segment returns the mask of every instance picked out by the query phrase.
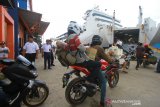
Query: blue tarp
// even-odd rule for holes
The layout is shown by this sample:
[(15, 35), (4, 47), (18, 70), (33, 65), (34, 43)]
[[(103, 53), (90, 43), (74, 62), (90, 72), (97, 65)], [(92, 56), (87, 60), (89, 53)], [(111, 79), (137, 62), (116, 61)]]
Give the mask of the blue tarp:
[(152, 46), (155, 48), (160, 49), (160, 43), (157, 43)]

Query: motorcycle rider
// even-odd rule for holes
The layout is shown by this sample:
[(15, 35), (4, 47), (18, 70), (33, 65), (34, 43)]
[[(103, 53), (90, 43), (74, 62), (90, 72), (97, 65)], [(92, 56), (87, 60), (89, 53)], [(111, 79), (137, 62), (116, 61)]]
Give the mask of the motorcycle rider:
[(91, 46), (93, 48), (97, 49), (97, 53), (95, 59), (97, 61), (101, 61), (99, 60), (103, 59), (108, 62), (111, 63), (112, 63), (113, 60), (110, 58), (110, 56), (105, 53), (104, 49), (100, 46), (102, 43), (103, 39), (98, 35), (94, 35), (92, 39)]
[(72, 55), (74, 55), (76, 58), (76, 63), (75, 65), (84, 67), (88, 69), (88, 70), (92, 72), (91, 73), (86, 79), (89, 83), (93, 81), (94, 81), (95, 78), (98, 78), (100, 80), (101, 84), (101, 92), (100, 107), (104, 107), (105, 105), (106, 89), (106, 82), (105, 77), (101, 71), (100, 69), (101, 65), (100, 62), (96, 61), (94, 61), (90, 60), (86, 54), (85, 53), (86, 49), (83, 44), (81, 44), (79, 37), (78, 37), (82, 31), (81, 27), (74, 21), (70, 21), (70, 24), (68, 26), (68, 36), (66, 41), (67, 45), (68, 45), (66, 49), (70, 51)]
[(148, 44), (144, 44), (145, 52), (146, 53), (150, 56), (154, 53), (153, 52), (151, 48), (150, 49)]

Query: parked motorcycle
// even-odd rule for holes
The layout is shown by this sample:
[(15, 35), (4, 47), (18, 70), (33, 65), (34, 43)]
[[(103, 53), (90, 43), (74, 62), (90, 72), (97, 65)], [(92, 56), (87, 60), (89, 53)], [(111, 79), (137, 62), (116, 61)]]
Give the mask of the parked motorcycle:
[(4, 66), (3, 67), (1, 71), (8, 80), (9, 78), (10, 82), (8, 83), (4, 82), (6, 81), (1, 81), (0, 88), (2, 88), (2, 89), (5, 94), (7, 98), (6, 102), (0, 104), (3, 107), (20, 107), (22, 102), (26, 105), (30, 107), (33, 107), (41, 105), (47, 98), (49, 93), (49, 90), (47, 86), (44, 82), (40, 80), (36, 80), (36, 78), (38, 75), (36, 68), (25, 58), (23, 56), (19, 55), (15, 61), (13, 60), (6, 59), (2, 60), (0, 60), (0, 64)]
[(147, 54), (149, 53), (145, 53), (143, 57), (143, 66), (144, 68), (149, 65), (151, 64), (154, 65), (157, 63), (157, 57), (156, 57), (152, 55)]
[[(85, 79), (90, 73), (87, 69), (79, 66), (70, 66), (73, 70), (64, 74), (62, 80), (63, 84), (63, 88), (66, 87), (65, 93), (65, 97), (68, 103), (75, 105), (75, 104), (79, 104), (83, 103), (87, 96), (91, 97), (94, 96), (97, 91), (97, 89), (91, 85), (92, 86), (89, 86), (85, 83), (86, 79)], [(105, 60), (101, 60), (101, 65), (102, 63), (101, 69), (105, 74), (105, 76), (108, 81), (109, 87), (114, 88), (117, 84), (119, 80), (119, 73), (117, 67), (118, 66), (113, 65), (109, 65)], [(98, 78), (92, 83), (95, 84), (100, 90), (100, 83), (98, 79)], [(69, 78), (70, 79), (72, 74), (76, 74), (74, 75), (78, 76), (69, 82)], [(81, 76), (80, 72), (84, 73), (84, 76)]]

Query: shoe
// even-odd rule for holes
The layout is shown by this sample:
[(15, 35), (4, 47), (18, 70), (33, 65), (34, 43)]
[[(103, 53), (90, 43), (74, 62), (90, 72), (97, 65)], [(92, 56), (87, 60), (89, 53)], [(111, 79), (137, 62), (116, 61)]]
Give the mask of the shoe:
[(43, 69), (46, 70), (46, 68)]
[(49, 68), (47, 69), (51, 69), (53, 68)]
[(123, 71), (121, 72), (128, 73), (127, 71)]
[(138, 70), (138, 68), (135, 69)]
[(51, 64), (51, 66), (56, 66), (53, 64)]

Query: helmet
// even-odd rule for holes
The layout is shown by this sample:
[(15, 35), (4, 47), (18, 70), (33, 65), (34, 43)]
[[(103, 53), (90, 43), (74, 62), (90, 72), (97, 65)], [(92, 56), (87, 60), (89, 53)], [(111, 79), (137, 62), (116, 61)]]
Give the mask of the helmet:
[(144, 47), (148, 47), (148, 44), (144, 44)]
[(92, 39), (92, 43), (90, 44), (95, 45), (101, 45), (103, 40), (103, 38), (102, 38), (98, 35), (94, 35)]
[(78, 23), (74, 21), (70, 21), (70, 24), (68, 26), (68, 34), (75, 34), (80, 35), (78, 34), (82, 33), (82, 28), (77, 24)]

